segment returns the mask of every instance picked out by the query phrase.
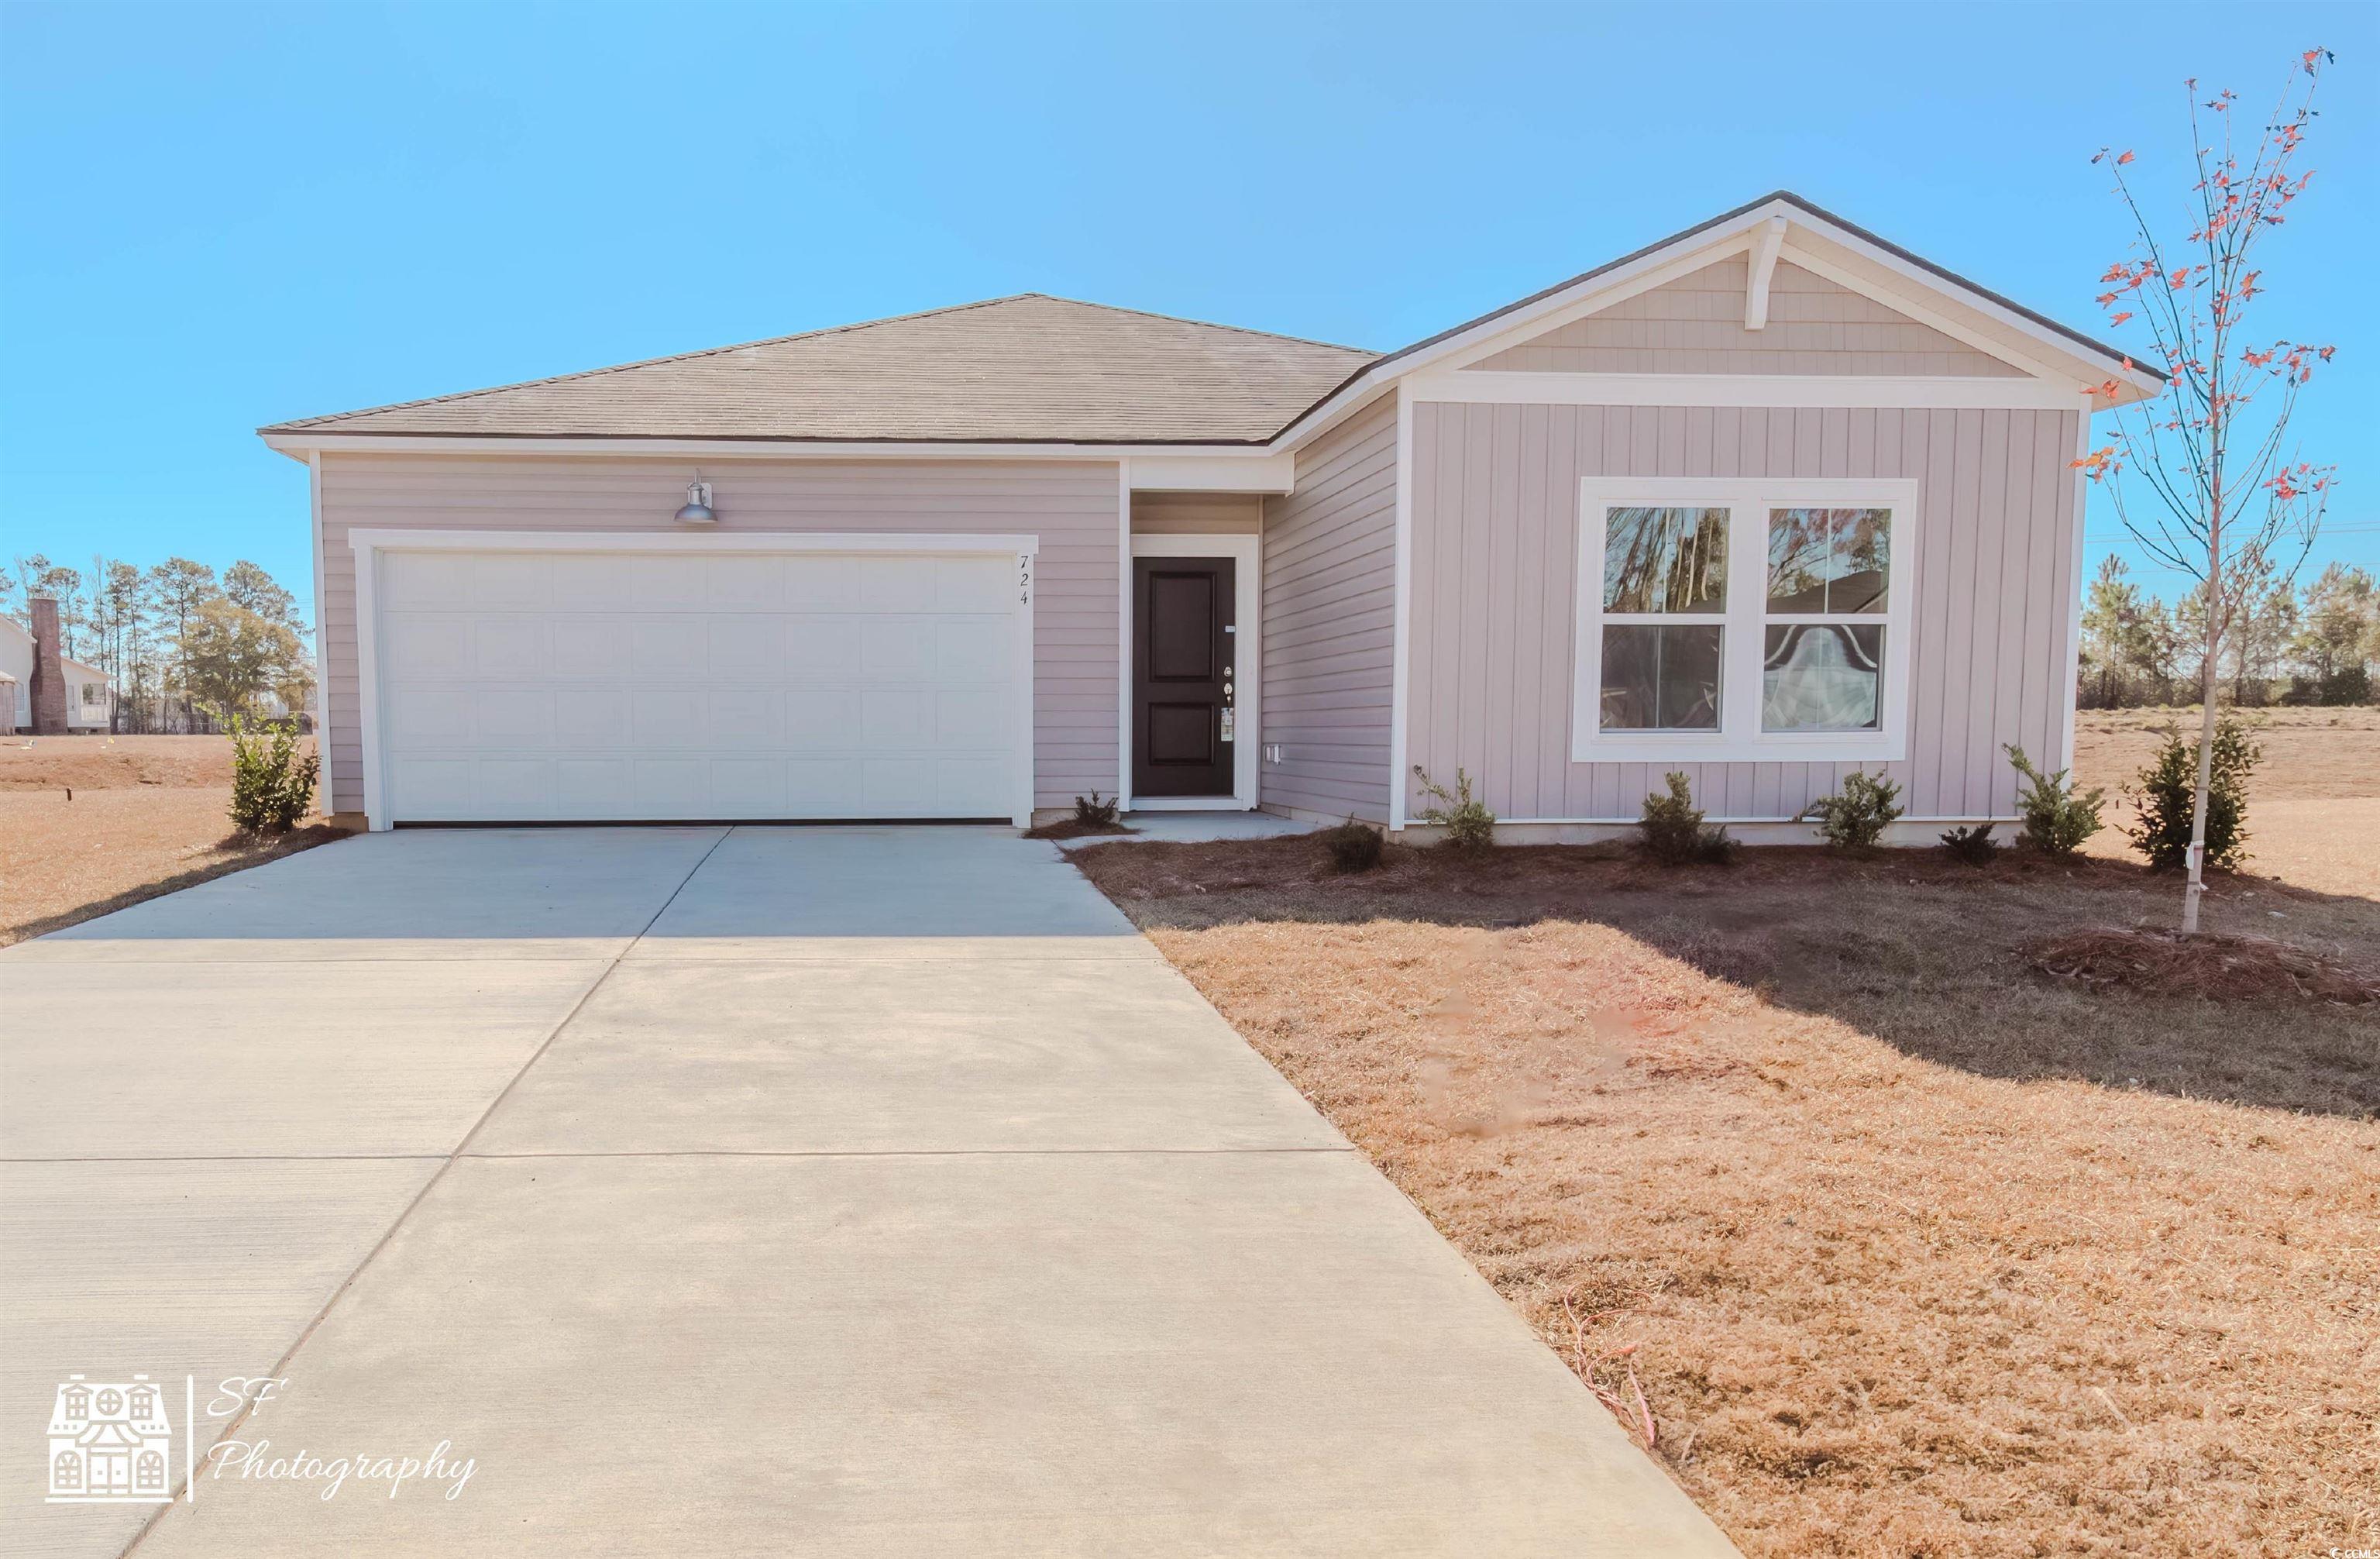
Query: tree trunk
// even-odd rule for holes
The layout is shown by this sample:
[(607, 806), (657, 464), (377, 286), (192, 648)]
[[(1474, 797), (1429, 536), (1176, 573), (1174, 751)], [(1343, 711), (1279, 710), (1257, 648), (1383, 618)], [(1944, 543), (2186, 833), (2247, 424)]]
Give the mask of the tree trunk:
[(2180, 930), (2184, 935), (2195, 934), (2199, 929), (2200, 900), (2204, 891), (2204, 859), (2213, 749), (2216, 736), (2218, 675), (2217, 657), (2220, 639), (2219, 553), (2211, 562), (2207, 591), (2206, 640), (2202, 664), (2202, 714), (2196, 781), (2193, 793), (2192, 837), (2187, 859), (2187, 879)]

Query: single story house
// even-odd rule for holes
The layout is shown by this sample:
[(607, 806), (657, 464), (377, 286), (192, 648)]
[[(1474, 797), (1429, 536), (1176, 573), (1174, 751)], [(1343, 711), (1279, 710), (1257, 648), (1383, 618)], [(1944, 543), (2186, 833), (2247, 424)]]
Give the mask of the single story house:
[[(29, 733), (35, 729), (34, 692), (36, 684), (37, 639), (35, 633), (12, 618), (0, 616), (0, 695), (10, 701), (8, 731)], [(64, 683), (66, 728), (68, 732), (104, 732), (112, 727), (113, 693), (105, 672), (60, 654), (56, 657)], [(51, 606), (50, 631), (55, 633), (55, 606)]]
[(1909, 838), (2014, 811), (2008, 742), (2058, 765), (2071, 755), (2085, 451), (2093, 412), (2159, 394), (2155, 371), (1782, 191), (1387, 355), (1032, 294), (265, 428), (267, 444), (310, 467), (330, 810), (382, 827), (409, 822), (972, 818), (1031, 822), (1098, 791), (1137, 810), (1234, 807), (1405, 829), (1425, 803), (1414, 770), (1450, 785), (1463, 770), (1512, 839), (1592, 837), (1629, 824), (1667, 770), (1686, 771), (1700, 802), (1747, 837), (1810, 837), (1795, 816), (1857, 768), (1902, 782)]

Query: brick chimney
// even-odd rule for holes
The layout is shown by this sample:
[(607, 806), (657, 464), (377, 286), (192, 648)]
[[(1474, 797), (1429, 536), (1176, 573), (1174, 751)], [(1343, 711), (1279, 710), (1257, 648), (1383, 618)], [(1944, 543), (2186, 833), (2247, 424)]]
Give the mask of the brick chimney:
[(59, 606), (55, 597), (37, 595), (28, 600), (35, 647), (30, 692), (32, 728), (35, 735), (66, 735), (68, 730), (67, 688), (60, 640)]

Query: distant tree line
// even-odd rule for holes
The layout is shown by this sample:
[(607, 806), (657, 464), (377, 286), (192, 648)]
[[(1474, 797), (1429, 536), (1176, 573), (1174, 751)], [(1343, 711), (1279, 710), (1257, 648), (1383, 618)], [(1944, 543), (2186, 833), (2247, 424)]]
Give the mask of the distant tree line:
[(29, 625), (28, 598), (47, 594), (59, 602), (62, 652), (106, 674), (114, 698), (113, 731), (122, 734), (216, 730), (229, 715), (268, 713), (275, 700), (291, 715), (303, 710), (314, 681), (312, 660), (294, 596), (260, 566), (241, 559), (218, 575), (210, 566), (177, 556), (146, 567), (97, 556), (86, 572), (35, 555), (16, 557), (0, 575), (0, 611)]
[[(2226, 588), (2241, 603), (2223, 641), (2216, 672), (2234, 704), (2370, 704), (2380, 683), (2380, 593), (2369, 570), (2333, 562), (2301, 590), (2274, 575), (2268, 564)], [(2171, 605), (2141, 591), (2119, 556), (2104, 560), (2085, 598), (2078, 702), (2085, 709), (2197, 702), (2205, 636), (2204, 587), (2184, 594)]]

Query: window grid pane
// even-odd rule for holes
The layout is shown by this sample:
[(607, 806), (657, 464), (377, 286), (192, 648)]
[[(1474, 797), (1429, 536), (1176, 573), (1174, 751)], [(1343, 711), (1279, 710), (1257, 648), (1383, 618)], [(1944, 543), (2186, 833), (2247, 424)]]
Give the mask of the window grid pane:
[(1884, 625), (1877, 623), (1801, 622), (1769, 624), (1765, 632), (1761, 728), (1766, 732), (1875, 731), (1881, 728)]
[(1890, 564), (1890, 509), (1881, 508), (1821, 508), (1779, 507), (1768, 510), (1768, 550), (1767, 612), (1775, 615), (1882, 615), (1887, 610), (1887, 583)]
[(1613, 507), (1606, 510), (1603, 606), (1609, 614), (1667, 614), (1723, 611), (1725, 599), (1728, 509), (1709, 507)]
[(1721, 625), (1694, 623), (1671, 625), (1610, 624), (1603, 627), (1599, 727), (1608, 731), (1714, 731), (1718, 729), (1725, 629)]

